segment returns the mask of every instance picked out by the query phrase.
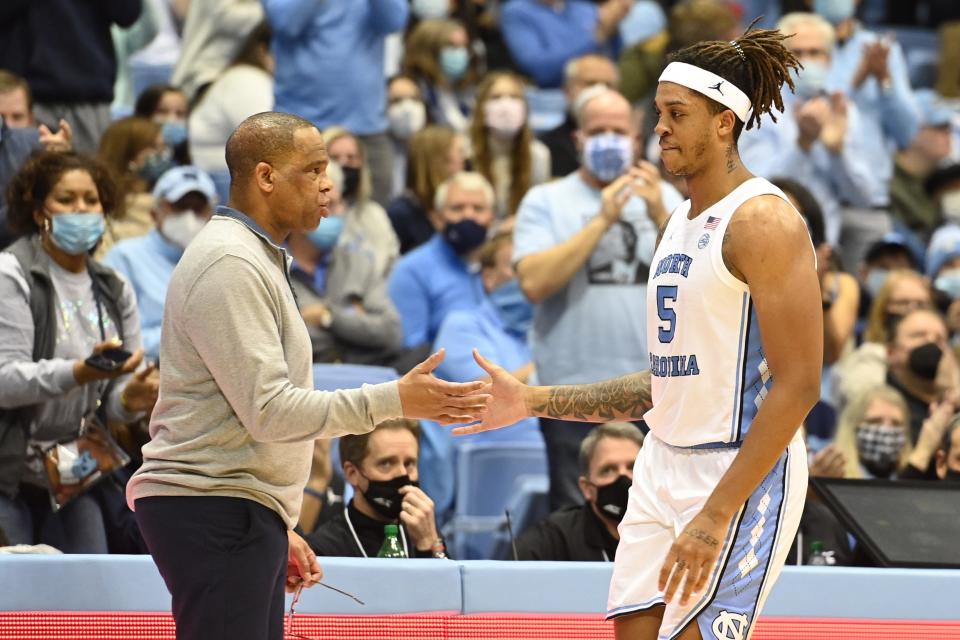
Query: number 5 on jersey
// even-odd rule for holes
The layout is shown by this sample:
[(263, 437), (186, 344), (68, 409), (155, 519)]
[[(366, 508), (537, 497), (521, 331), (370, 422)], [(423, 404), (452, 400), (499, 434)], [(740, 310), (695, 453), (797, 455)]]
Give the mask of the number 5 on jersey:
[(676, 313), (672, 306), (667, 306), (667, 301), (674, 303), (676, 302), (678, 293), (678, 286), (673, 286), (662, 285), (657, 287), (657, 307), (659, 319), (666, 324), (666, 328), (662, 325), (658, 327), (658, 335), (660, 343), (671, 343), (674, 337), (676, 326)]

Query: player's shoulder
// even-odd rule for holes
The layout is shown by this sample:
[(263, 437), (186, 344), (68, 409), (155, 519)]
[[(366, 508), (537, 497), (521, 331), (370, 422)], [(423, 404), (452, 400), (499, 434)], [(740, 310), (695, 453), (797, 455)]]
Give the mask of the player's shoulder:
[(790, 236), (797, 234), (804, 236), (809, 234), (805, 220), (787, 198), (785, 194), (772, 184), (761, 181), (756, 186), (758, 193), (746, 199), (735, 209), (730, 224), (738, 234), (746, 234), (750, 236), (773, 233)]

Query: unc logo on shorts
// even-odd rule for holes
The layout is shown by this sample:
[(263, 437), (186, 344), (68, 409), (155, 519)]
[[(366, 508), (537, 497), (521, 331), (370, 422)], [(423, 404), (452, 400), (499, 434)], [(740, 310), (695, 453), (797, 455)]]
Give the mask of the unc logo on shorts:
[(710, 234), (705, 232), (700, 238), (698, 242), (698, 248), (703, 249), (709, 244), (710, 238)]
[(712, 626), (712, 631), (718, 640), (745, 640), (748, 627), (748, 618), (745, 614), (730, 613), (724, 609), (714, 620)]

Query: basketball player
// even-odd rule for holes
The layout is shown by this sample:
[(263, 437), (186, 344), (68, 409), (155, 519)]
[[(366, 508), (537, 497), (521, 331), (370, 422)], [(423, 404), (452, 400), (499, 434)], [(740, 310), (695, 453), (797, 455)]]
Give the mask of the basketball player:
[[(645, 420), (651, 431), (637, 460), (610, 591), (607, 616), (614, 619), (617, 639), (689, 638), (748, 639), (797, 530), (807, 485), (806, 456), (797, 428), (819, 396), (822, 355), (822, 309), (813, 247), (803, 220), (776, 186), (751, 174), (739, 159), (736, 142), (744, 126), (758, 126), (762, 115), (783, 108), (780, 93), (797, 62), (775, 30), (750, 31), (733, 42), (703, 42), (677, 52), (660, 77), (656, 97), (658, 136), (666, 171), (686, 178), (690, 196), (665, 223), (649, 275), (647, 298), (650, 371), (586, 385), (529, 388), (475, 353), (477, 360), (491, 376), (494, 399), (482, 424), (455, 429), (460, 435), (511, 424), (530, 415), (582, 421)], [(621, 177), (627, 189), (634, 175)]]

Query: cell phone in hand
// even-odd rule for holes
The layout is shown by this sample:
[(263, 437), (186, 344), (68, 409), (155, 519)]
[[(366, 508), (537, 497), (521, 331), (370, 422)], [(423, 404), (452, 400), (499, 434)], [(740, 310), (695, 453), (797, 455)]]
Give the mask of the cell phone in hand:
[(126, 361), (132, 356), (132, 353), (120, 348), (110, 348), (96, 354), (92, 355), (85, 360), (85, 364), (102, 371), (111, 372), (121, 368)]

